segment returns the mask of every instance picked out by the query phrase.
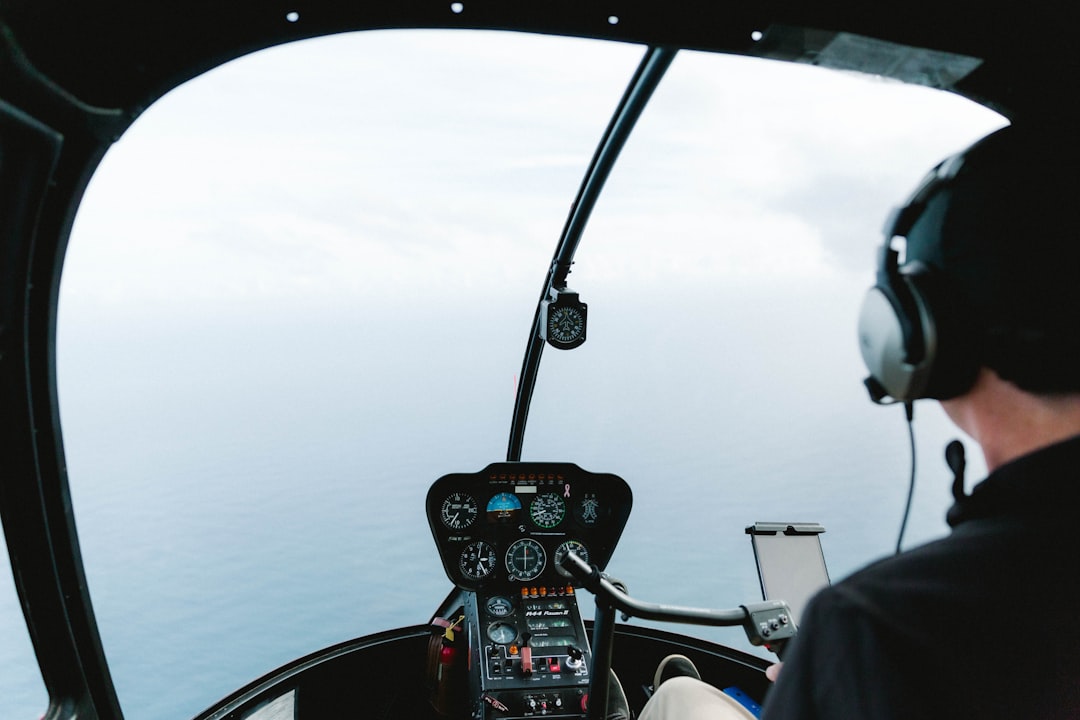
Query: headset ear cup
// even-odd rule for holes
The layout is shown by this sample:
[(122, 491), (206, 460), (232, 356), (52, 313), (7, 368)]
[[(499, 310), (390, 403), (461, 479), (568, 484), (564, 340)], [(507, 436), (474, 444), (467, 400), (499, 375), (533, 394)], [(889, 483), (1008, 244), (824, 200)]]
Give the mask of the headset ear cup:
[(980, 353), (972, 341), (976, 335), (967, 324), (959, 321), (963, 315), (956, 306), (956, 299), (947, 284), (947, 277), (933, 267), (918, 261), (897, 265), (897, 253), (885, 244), (881, 253), (876, 285), (868, 291), (859, 316), (859, 348), (872, 379), (867, 384), (873, 400), (880, 403), (885, 394), (902, 403), (924, 398), (947, 399), (965, 393), (975, 381)]
[(914, 269), (905, 268), (900, 277), (908, 287), (918, 309), (918, 318), (925, 346), (922, 367), (922, 381), (917, 395), (908, 399), (929, 398), (944, 400), (963, 394), (974, 384), (978, 368), (978, 351), (974, 344), (974, 335), (968, 325), (960, 321), (960, 316), (941, 272), (925, 267)]
[[(920, 300), (912, 295), (904, 279), (896, 278), (894, 284), (879, 284), (868, 290), (860, 312), (858, 328), (860, 351), (873, 380), (887, 394), (898, 401), (907, 402), (921, 397), (929, 370), (926, 354), (925, 334), (921, 319)], [(899, 285), (900, 293), (895, 292)]]

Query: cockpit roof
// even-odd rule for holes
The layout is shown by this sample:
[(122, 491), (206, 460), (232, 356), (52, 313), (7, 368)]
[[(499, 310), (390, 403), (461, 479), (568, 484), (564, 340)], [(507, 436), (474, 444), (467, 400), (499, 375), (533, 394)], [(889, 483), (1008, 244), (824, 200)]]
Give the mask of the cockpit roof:
[(60, 0), (7, 0), (0, 10), (8, 46), (6, 63), (25, 71), (28, 64), (52, 82), (58, 91), (93, 107), (122, 108), (129, 117), (174, 86), (227, 60), (274, 44), (345, 31), (385, 28), (464, 28), (512, 30), (593, 38), (766, 57), (868, 72), (958, 92), (1010, 116), (1075, 104), (1053, 92), (1050, 77), (1065, 87), (1077, 64), (1068, 47), (1055, 36), (1056, 5), (1051, 3), (999, 4), (918, 0), (887, 6), (848, 2), (810, 3), (793, 0), (747, 3), (703, 3), (692, 0), (646, 3), (611, 0), (601, 5), (565, 0), (550, 0), (541, 4), (495, 0), (425, 0), (407, 3), (342, 3), (335, 0), (198, 2), (160, 3), (107, 0), (74, 4)]

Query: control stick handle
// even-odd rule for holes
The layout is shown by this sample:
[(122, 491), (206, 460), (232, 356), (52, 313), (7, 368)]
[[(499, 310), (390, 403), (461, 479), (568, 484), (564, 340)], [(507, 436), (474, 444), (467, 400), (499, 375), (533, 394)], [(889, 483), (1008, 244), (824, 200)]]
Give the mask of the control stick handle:
[(607, 702), (608, 676), (610, 672), (614, 632), (615, 610), (620, 610), (626, 616), (651, 620), (710, 626), (742, 626), (751, 645), (766, 647), (781, 657), (785, 645), (797, 632), (788, 605), (782, 601), (765, 601), (745, 604), (733, 609), (703, 609), (643, 602), (635, 599), (616, 586), (594, 566), (587, 563), (570, 551), (560, 562), (560, 566), (574, 577), (580, 586), (596, 595), (596, 610), (593, 632), (593, 666), (590, 678), (589, 720), (603, 718)]

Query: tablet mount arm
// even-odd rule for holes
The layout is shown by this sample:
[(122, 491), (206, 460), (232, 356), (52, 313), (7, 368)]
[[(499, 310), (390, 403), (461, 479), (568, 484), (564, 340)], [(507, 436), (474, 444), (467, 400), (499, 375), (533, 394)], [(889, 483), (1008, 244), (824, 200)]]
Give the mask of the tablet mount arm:
[(595, 614), (592, 643), (593, 666), (591, 673), (588, 713), (588, 720), (600, 720), (604, 717), (608, 699), (608, 679), (612, 661), (616, 609), (622, 612), (624, 620), (633, 617), (650, 620), (709, 626), (743, 626), (751, 645), (763, 646), (781, 656), (785, 643), (797, 633), (789, 607), (782, 601), (767, 601), (747, 604), (728, 610), (694, 608), (641, 602), (629, 596), (621, 584), (605, 575), (596, 567), (588, 564), (573, 553), (568, 553), (561, 563), (561, 567), (572, 575), (580, 586), (595, 595)]

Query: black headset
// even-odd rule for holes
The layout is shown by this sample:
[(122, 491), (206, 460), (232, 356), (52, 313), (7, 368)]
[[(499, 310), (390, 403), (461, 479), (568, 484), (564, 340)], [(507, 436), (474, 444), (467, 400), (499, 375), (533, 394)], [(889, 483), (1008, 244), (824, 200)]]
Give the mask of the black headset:
[(860, 351), (871, 376), (864, 381), (874, 403), (909, 402), (922, 398), (946, 399), (966, 392), (974, 382), (978, 365), (973, 361), (970, 338), (964, 336), (956, 319), (947, 285), (941, 270), (919, 259), (905, 258), (901, 264), (900, 251), (895, 247), (898, 238), (905, 238), (930, 204), (939, 198), (948, 203), (949, 196), (942, 197), (964, 165), (964, 153), (946, 159), (930, 172), (905, 205), (893, 211), (884, 225), (885, 238), (879, 253), (875, 285), (868, 291), (861, 308), (858, 325)]

